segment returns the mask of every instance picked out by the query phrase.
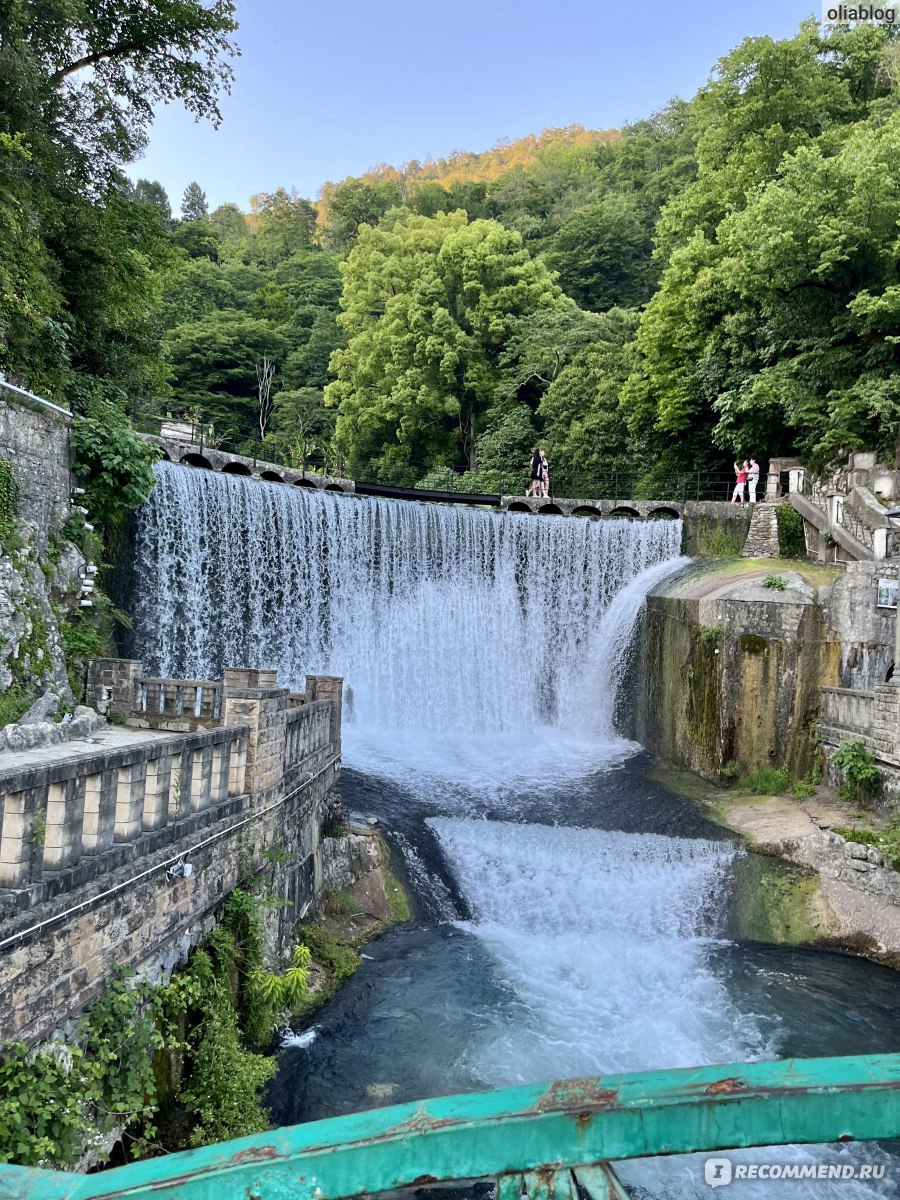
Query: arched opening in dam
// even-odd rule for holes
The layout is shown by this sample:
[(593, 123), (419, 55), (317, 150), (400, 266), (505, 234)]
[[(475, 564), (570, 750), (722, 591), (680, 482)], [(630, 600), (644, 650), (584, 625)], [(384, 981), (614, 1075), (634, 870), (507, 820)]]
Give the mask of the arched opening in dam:
[[(360, 971), (321, 1013), (300, 1044), (285, 1047), (269, 1100), (279, 1122), (290, 1123), (408, 1099), (544, 1079), (782, 1056), (875, 1052), (894, 1048), (898, 985), (892, 973), (842, 956), (736, 940), (734, 916), (744, 851), (688, 799), (662, 789), (628, 730), (627, 712), (646, 592), (685, 567), (678, 519), (543, 521), (522, 513), (327, 494), (159, 463), (155, 490), (136, 518), (133, 599), (135, 653), (160, 677), (212, 679), (227, 665), (277, 668), (282, 684), (299, 685), (306, 673), (342, 675), (348, 692), (343, 791), (348, 808), (385, 824), (414, 893), (415, 918), (370, 946)], [(620, 1171), (635, 1198), (705, 1197), (702, 1157), (631, 1163)], [(884, 1161), (878, 1147), (785, 1148), (770, 1152), (777, 1161)], [(886, 1194), (871, 1182), (792, 1183), (791, 1196), (866, 1200)], [(748, 1183), (736, 1196), (775, 1196), (763, 1183)]]

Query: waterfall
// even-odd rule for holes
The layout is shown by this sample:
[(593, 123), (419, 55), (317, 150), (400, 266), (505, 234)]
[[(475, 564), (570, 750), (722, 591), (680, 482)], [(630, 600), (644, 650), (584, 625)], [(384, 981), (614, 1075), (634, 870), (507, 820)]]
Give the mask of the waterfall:
[(737, 1019), (724, 988), (706, 963), (709, 939), (721, 937), (735, 847), (729, 843), (573, 828), (439, 817), (428, 821), (474, 915), (466, 927), (484, 942), (496, 960), (501, 977), (521, 1001), (504, 1030), (493, 1029), (489, 1040), (470, 1049), (469, 1064), (491, 1087), (531, 1080), (695, 1064), (745, 1057), (758, 1032)]
[(429, 754), (435, 742), (457, 738), (450, 757), (467, 756), (466, 740), (491, 735), (502, 748), (493, 754), (498, 771), (514, 770), (519, 753), (514, 744), (523, 731), (555, 731), (623, 748), (611, 727), (616, 682), (624, 673), (631, 627), (649, 584), (678, 565), (681, 522), (563, 519), (315, 492), (161, 463), (156, 466), (157, 484), (135, 522), (136, 580), (132, 598), (135, 652), (155, 674), (187, 678), (216, 678), (225, 665), (277, 667), (280, 684), (302, 688), (305, 673), (340, 674), (348, 686), (349, 745), (357, 742), (363, 761), (376, 740), (388, 757), (399, 747), (384, 731), (401, 731), (406, 761), (412, 745)]

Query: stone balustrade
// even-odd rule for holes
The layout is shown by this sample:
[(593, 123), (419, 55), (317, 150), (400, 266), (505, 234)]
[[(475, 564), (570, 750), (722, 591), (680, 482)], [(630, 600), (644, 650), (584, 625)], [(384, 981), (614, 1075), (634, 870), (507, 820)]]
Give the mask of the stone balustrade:
[(206, 726), (219, 724), (222, 713), (222, 681), (166, 679), (146, 677), (137, 680), (137, 690), (132, 711), (133, 722), (152, 727), (176, 728), (180, 722), (189, 727), (194, 724)]
[(820, 719), (823, 724), (865, 734), (872, 731), (875, 699), (874, 692), (847, 688), (831, 687), (822, 687), (820, 691), (821, 702)]
[(46, 763), (0, 769), (0, 890), (4, 908), (25, 908), (80, 885), (240, 809), (245, 791), (248, 735), (247, 727), (234, 726), (171, 737), (144, 735), (143, 739), (112, 748), (100, 748)]
[(278, 687), (275, 671), (229, 667), (221, 681), (169, 679), (147, 676), (139, 661), (106, 659), (93, 662), (88, 681), (94, 703), (125, 727), (108, 726), (101, 745), (79, 752), (13, 762), (4, 772), (0, 759), (0, 914), (33, 906), (193, 834), (198, 829), (248, 809), (261, 808), (336, 762), (340, 758), (341, 678), (308, 675), (303, 694)]

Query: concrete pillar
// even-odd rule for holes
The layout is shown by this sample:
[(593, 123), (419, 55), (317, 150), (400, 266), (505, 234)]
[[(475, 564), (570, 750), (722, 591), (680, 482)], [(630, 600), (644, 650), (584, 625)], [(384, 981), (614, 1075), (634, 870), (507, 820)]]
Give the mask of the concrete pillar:
[(146, 775), (142, 819), (142, 828), (146, 833), (165, 827), (168, 819), (169, 795), (171, 783), (171, 756), (166, 755), (156, 759), (149, 760), (146, 765)]
[(136, 660), (106, 658), (92, 660), (89, 667), (87, 689), (89, 702), (100, 712), (106, 714), (113, 713), (125, 720), (132, 715), (137, 697), (138, 680), (144, 676), (143, 662)]
[(189, 773), (189, 762), (185, 753), (179, 751), (171, 756), (169, 770), (168, 819), (170, 823), (174, 823), (186, 816), (190, 810)]
[(115, 820), (115, 842), (127, 842), (137, 839), (141, 834), (142, 826), (146, 772), (146, 762), (143, 761), (120, 767), (118, 771)]
[(212, 757), (212, 748), (207, 746), (197, 748), (191, 753), (190, 802), (192, 811), (202, 811), (209, 807), (211, 799)]
[(247, 740), (245, 735), (239, 741), (230, 743), (230, 754), (228, 764), (228, 796), (233, 797), (243, 795), (246, 790), (245, 783), (247, 755)]
[(0, 886), (10, 888), (21, 888), (41, 876), (42, 848), (36, 845), (35, 833), (39, 831), (38, 813), (43, 817), (46, 795), (38, 789), (30, 789), (14, 793), (8, 793), (3, 797), (2, 822), (0, 829)]
[(80, 858), (82, 846), (82, 827), (84, 796), (84, 779), (69, 779), (58, 783), (50, 784), (48, 790), (43, 851), (43, 866), (46, 871), (54, 871), (73, 865)]
[(308, 676), (306, 678), (306, 692), (310, 700), (327, 700), (331, 702), (330, 731), (329, 739), (336, 755), (341, 754), (341, 731), (342, 709), (343, 681), (342, 677), (324, 676)]
[(104, 772), (88, 776), (85, 780), (84, 799), (84, 813), (82, 827), (82, 853), (87, 854), (102, 853), (112, 845), (114, 840), (118, 774), (115, 769), (109, 769)]

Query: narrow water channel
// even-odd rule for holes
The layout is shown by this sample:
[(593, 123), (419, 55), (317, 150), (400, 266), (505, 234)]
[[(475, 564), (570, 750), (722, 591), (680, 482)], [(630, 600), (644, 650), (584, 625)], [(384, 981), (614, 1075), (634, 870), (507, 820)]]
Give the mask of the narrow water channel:
[[(225, 665), (278, 667), (281, 682), (301, 687), (304, 671), (345, 677), (344, 800), (350, 810), (383, 822), (413, 893), (416, 918), (368, 947), (361, 969), (281, 1057), (269, 1101), (278, 1123), (293, 1123), (405, 1100), (560, 1077), (763, 1058), (897, 1051), (900, 983), (895, 973), (837, 955), (742, 943), (734, 939), (733, 878), (742, 850), (685, 798), (668, 793), (652, 780), (641, 747), (619, 735), (643, 599), (652, 585), (682, 567), (680, 522), (569, 521), (318, 494), (161, 464), (156, 489), (137, 519), (134, 650), (156, 674), (210, 678)], [(747, 1160), (887, 1161), (889, 1174), (881, 1181), (734, 1183), (728, 1196), (863, 1199), (898, 1196), (900, 1165), (875, 1146), (844, 1146), (746, 1152)], [(620, 1172), (636, 1198), (707, 1197), (701, 1155), (624, 1165)]]

